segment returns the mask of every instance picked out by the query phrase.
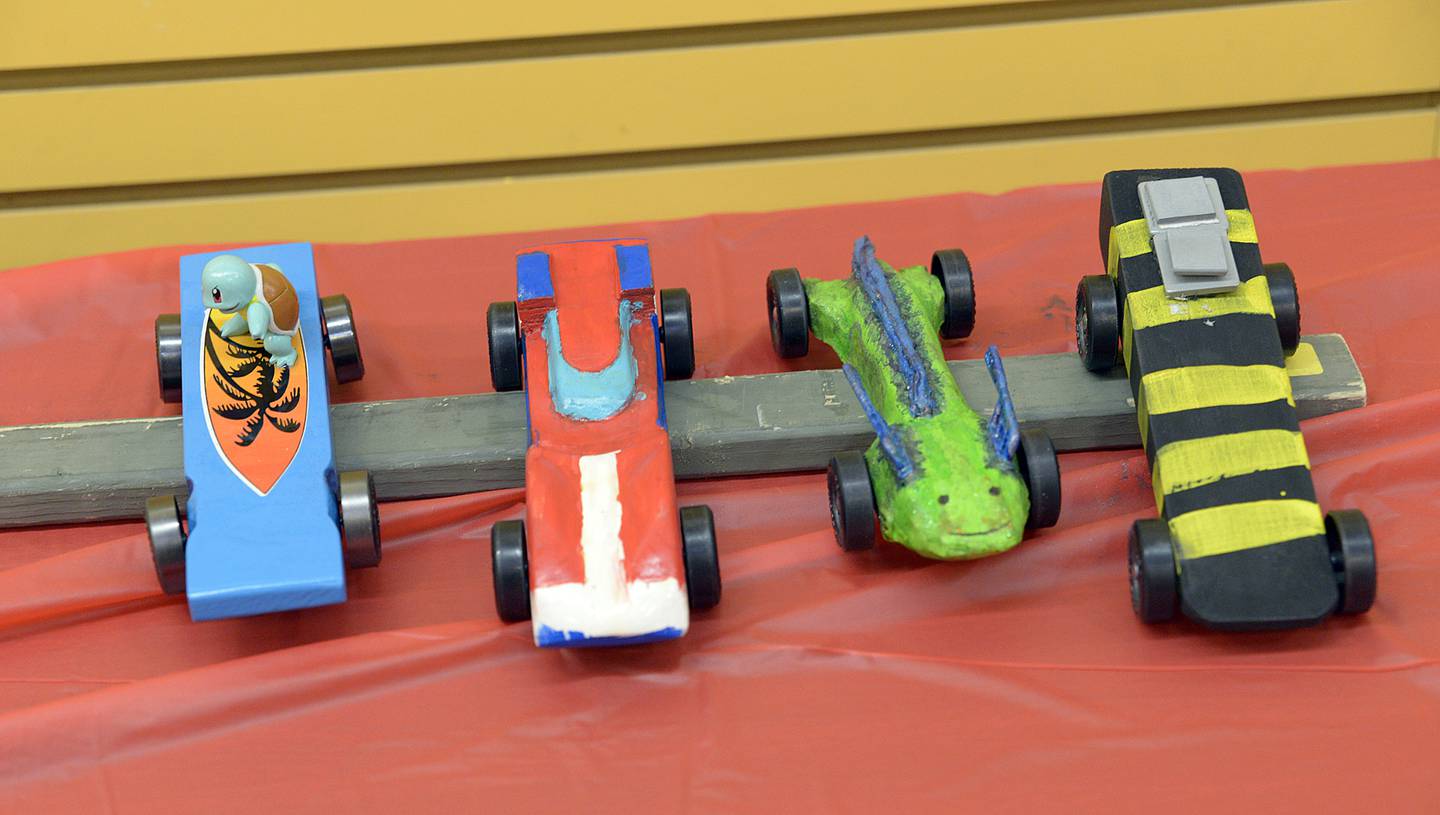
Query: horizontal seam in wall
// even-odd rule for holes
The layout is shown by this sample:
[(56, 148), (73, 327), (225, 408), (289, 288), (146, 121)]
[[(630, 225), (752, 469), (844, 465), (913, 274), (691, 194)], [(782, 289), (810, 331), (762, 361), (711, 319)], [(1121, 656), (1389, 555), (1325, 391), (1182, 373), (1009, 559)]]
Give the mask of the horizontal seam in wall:
[(0, 71), (0, 93), (123, 84), (181, 82), (312, 73), (493, 62), (512, 60), (737, 45), (1003, 25), (1046, 23), (1127, 15), (1184, 12), (1281, 3), (1307, 3), (1315, 0), (1061, 0), (1043, 3), (1007, 3), (999, 5), (713, 25), (662, 29), (311, 52), (46, 68)]

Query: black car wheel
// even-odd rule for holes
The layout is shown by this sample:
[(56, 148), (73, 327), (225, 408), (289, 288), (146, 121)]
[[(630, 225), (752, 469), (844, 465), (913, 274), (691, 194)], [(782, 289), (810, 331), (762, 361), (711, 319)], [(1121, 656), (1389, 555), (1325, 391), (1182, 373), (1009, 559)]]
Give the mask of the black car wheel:
[(1340, 590), (1340, 601), (1338, 612), (1342, 614), (1360, 614), (1369, 610), (1373, 604), (1377, 593), (1377, 566), (1373, 538), (1367, 519), (1359, 510), (1337, 510), (1326, 514), (1326, 532), (1332, 563)]
[(878, 517), (873, 489), (863, 453), (851, 451), (838, 454), (830, 460), (827, 475), (827, 482), (833, 527), (838, 544), (846, 551), (859, 551), (871, 549), (876, 545)]
[(658, 300), (660, 315), (660, 330), (665, 378), (669, 380), (689, 379), (695, 371), (695, 354), (691, 305), (691, 299), (688, 291), (682, 288), (660, 290)]
[(155, 319), (155, 336), (156, 354), (160, 393), (163, 401), (167, 403), (178, 403), (182, 401), (182, 347), (180, 318), (178, 314), (162, 314)]
[(967, 337), (972, 333), (975, 324), (976, 306), (972, 269), (965, 253), (959, 249), (943, 249), (932, 254), (931, 273), (940, 281), (943, 292), (943, 317), (940, 333), (944, 339), (959, 339)]
[(523, 367), (522, 346), (517, 308), (515, 302), (494, 302), (488, 307), (486, 317), (490, 369), (493, 389), (498, 392), (515, 391), (523, 388)]
[(494, 524), (491, 531), (492, 573), (496, 607), (499, 617), (505, 622), (510, 623), (528, 621), (531, 616), (527, 549), (524, 522), (520, 520), (506, 520)]
[(767, 306), (772, 343), (777, 354), (783, 358), (798, 358), (808, 353), (810, 326), (808, 299), (799, 271), (793, 268), (772, 271), (767, 280)]
[(364, 376), (365, 368), (352, 308), (345, 295), (333, 295), (321, 299), (322, 323), (325, 345), (329, 349), (332, 366), (337, 383), (345, 383), (360, 380)]
[(1297, 349), (1300, 339), (1301, 319), (1297, 285), (1293, 273), (1287, 263), (1271, 263), (1264, 266), (1264, 271), (1274, 312), (1283, 350), (1288, 354)]
[(1134, 522), (1129, 539), (1129, 577), (1132, 605), (1137, 614), (1144, 623), (1161, 623), (1173, 619), (1178, 605), (1179, 591), (1174, 550), (1171, 542), (1168, 523), (1162, 519), (1145, 519)]
[(148, 499), (145, 510), (145, 517), (151, 550), (158, 581), (164, 593), (171, 595), (184, 594), (186, 590), (186, 566), (185, 562), (186, 532), (183, 526), (177, 497), (172, 494)]
[(346, 568), (365, 568), (378, 566), (381, 560), (381, 538), (378, 511), (373, 479), (367, 470), (342, 472), (339, 476), (339, 499), (344, 557)]
[(721, 577), (713, 515), (707, 505), (680, 507), (679, 516), (681, 528), (685, 572), (689, 604), (692, 610), (701, 611), (711, 609), (719, 604), (721, 597)]
[(1016, 458), (1017, 467), (1029, 493), (1030, 505), (1026, 528), (1036, 529), (1053, 527), (1058, 521), (1061, 509), (1061, 481), (1058, 459), (1053, 443), (1047, 433), (1041, 430), (1022, 430)]
[(1077, 347), (1082, 362), (1089, 371), (1104, 372), (1114, 367), (1119, 362), (1120, 340), (1120, 315), (1116, 288), (1113, 280), (1106, 275), (1090, 275), (1082, 278), (1077, 288), (1075, 324)]

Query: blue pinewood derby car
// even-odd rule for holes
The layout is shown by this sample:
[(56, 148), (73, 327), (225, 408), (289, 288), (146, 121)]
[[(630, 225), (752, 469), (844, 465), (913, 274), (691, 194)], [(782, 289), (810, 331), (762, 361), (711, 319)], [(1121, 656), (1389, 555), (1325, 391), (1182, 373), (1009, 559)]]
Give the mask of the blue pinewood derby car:
[(327, 348), (339, 383), (361, 378), (364, 368), (349, 302), (342, 296), (318, 299), (312, 251), (308, 244), (288, 244), (184, 256), (180, 263), (181, 312), (156, 319), (156, 346), (162, 399), (182, 402), (184, 468), (190, 492), (182, 510), (177, 495), (156, 496), (146, 503), (146, 522), (159, 583), (167, 594), (186, 594), (193, 620), (237, 617), (337, 603), (346, 600), (345, 567), (376, 566), (380, 559), (380, 534), (373, 484), (367, 471), (337, 473), (332, 448), (325, 356)]

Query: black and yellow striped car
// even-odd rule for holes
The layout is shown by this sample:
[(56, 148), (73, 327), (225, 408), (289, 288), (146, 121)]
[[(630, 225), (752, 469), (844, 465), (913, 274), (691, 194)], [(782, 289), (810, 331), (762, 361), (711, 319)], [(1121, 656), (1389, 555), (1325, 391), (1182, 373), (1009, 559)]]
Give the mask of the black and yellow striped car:
[(1108, 274), (1083, 277), (1077, 291), (1076, 328), (1080, 357), (1091, 371), (1104, 371), (1123, 361), (1129, 375), (1160, 517), (1135, 522), (1128, 546), (1132, 600), (1137, 614), (1146, 622), (1166, 622), (1179, 611), (1212, 628), (1233, 630), (1289, 628), (1317, 624), (1333, 613), (1363, 613), (1372, 605), (1377, 587), (1374, 548), (1368, 523), (1358, 510), (1320, 512), (1284, 361), (1299, 343), (1299, 305), (1293, 276), (1285, 264), (1263, 264), (1242, 178), (1234, 169), (1119, 170), (1106, 175), (1101, 192), (1100, 243)]

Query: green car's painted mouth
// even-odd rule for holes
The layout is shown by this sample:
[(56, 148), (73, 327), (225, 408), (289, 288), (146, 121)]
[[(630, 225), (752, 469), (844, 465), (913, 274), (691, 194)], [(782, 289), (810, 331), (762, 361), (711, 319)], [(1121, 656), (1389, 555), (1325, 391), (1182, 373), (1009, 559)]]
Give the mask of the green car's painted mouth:
[(954, 531), (946, 533), (954, 536), (970, 538), (977, 537), (982, 537), (995, 534), (1010, 528), (1008, 524), (1006, 525), (993, 527), (987, 530), (972, 532), (962, 532)]

